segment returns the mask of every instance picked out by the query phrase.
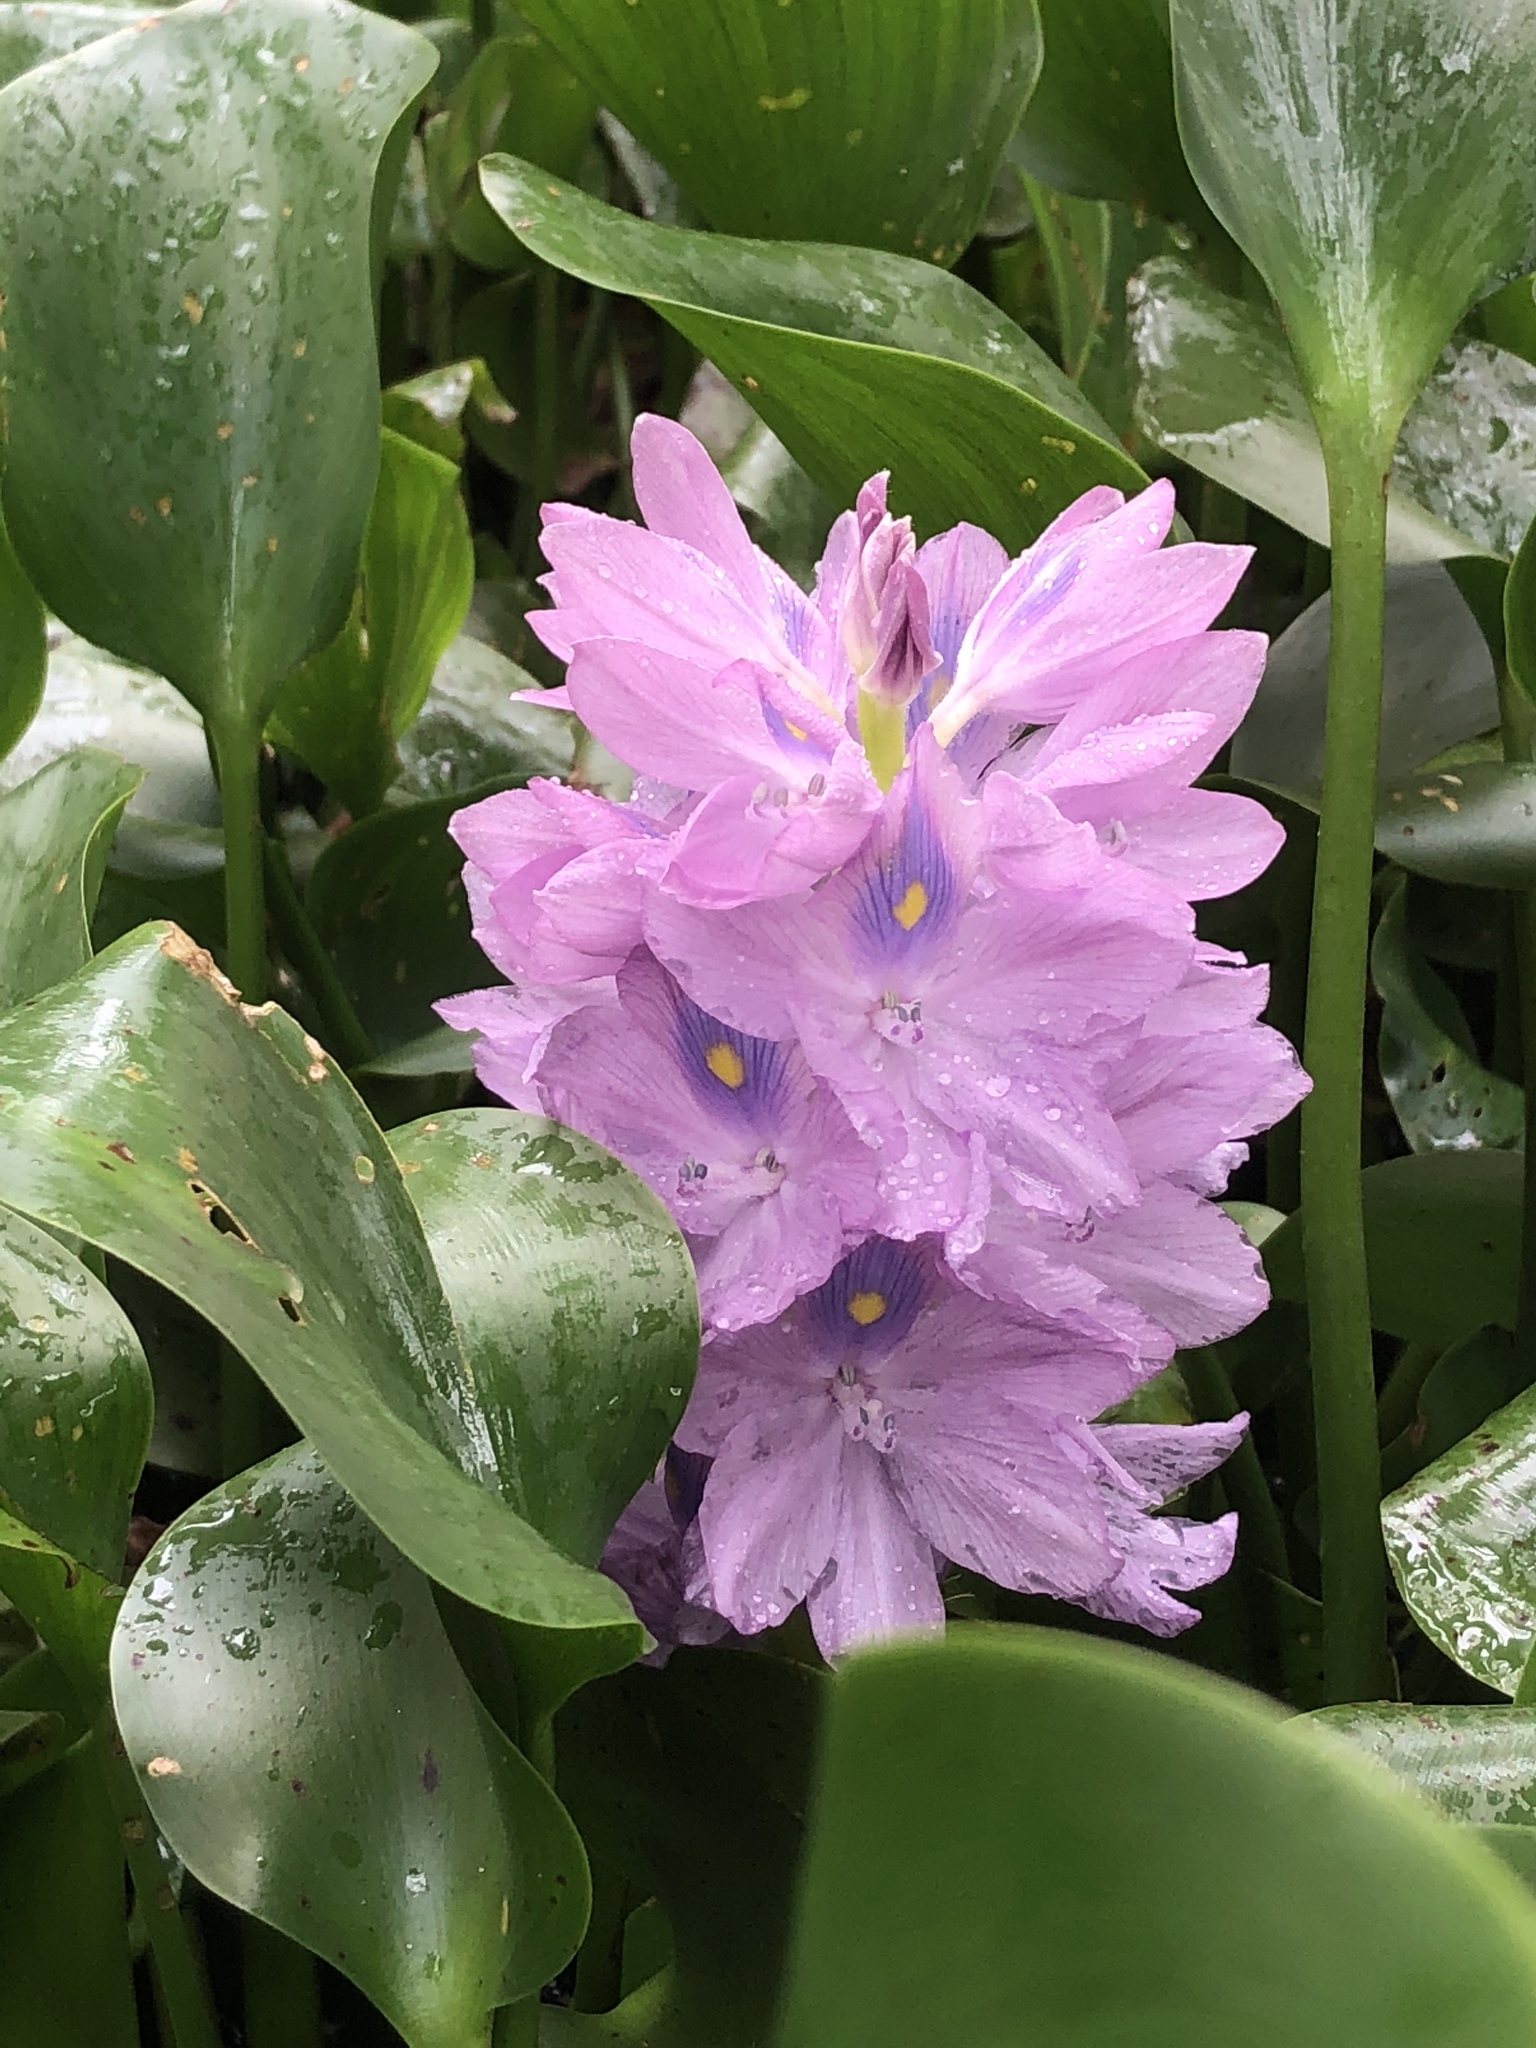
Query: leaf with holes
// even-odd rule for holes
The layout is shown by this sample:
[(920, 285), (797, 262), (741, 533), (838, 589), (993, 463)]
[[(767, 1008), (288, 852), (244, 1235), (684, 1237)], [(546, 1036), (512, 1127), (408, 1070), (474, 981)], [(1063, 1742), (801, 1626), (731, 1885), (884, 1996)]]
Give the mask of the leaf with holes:
[(648, 224), (558, 184), (513, 158), (497, 155), (481, 164), (481, 183), (494, 210), (533, 252), (596, 287), (644, 298), (717, 364), (833, 502), (848, 502), (870, 474), (889, 466), (893, 501), (929, 533), (966, 519), (986, 527), (1011, 549), (1023, 548), (1082, 491), (1103, 482), (1133, 493), (1146, 481), (1075, 387), (1029, 338), (970, 287), (909, 258), (818, 245), (757, 243)]

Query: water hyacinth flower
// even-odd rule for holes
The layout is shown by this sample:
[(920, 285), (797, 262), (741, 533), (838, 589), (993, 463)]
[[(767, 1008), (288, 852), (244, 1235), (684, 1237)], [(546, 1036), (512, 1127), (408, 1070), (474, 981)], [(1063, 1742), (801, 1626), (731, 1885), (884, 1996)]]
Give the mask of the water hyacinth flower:
[(947, 1563), (1167, 1633), (1195, 1618), (1178, 1597), (1227, 1569), (1235, 1524), (1202, 1525), (1159, 1510), (1231, 1451), (1244, 1425), (1165, 1427), (1100, 1420), (1184, 1344), (1214, 1342), (1250, 1321), (1267, 1299), (1253, 1247), (1213, 1202), (1254, 1134), (1287, 1113), (1307, 1086), (1287, 1043), (1261, 1023), (1265, 973), (1196, 939), (1192, 903), (1248, 882), (1277, 850), (1280, 828), (1259, 804), (1193, 784), (1245, 711), (1264, 660), (1262, 636), (1211, 629), (1247, 559), (1243, 548), (1166, 547), (1172, 491), (1089, 491), (1016, 560), (967, 525), (919, 544), (876, 477), (834, 526), (809, 594), (753, 546), (714, 465), (682, 427), (647, 417), (632, 440), (640, 527), (564, 505), (547, 510), (550, 608), (529, 621), (568, 668), (565, 685), (531, 700), (573, 710), (639, 778), (628, 804), (546, 782), (484, 800), (456, 818), (477, 936), (508, 983), (445, 1003), (445, 1017), (476, 1034), (480, 1075), (513, 1106), (549, 1113), (615, 1150), (667, 1203), (695, 1253), (707, 1336), (699, 1379), (673, 1458), (692, 1460), (684, 1510), (652, 1486), (616, 1529), (607, 1562), (664, 1641), (773, 1626), (803, 1599), (828, 1656), (881, 1632), (940, 1626)]

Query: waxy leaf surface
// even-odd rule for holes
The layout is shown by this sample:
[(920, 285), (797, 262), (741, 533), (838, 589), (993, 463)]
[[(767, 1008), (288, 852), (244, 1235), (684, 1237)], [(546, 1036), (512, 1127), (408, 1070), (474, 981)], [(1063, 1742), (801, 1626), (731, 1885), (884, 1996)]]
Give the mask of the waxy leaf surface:
[(917, 8), (878, 0), (821, 0), (795, 6), (780, 0), (648, 0), (621, 10), (600, 0), (531, 0), (522, 10), (576, 73), (662, 163), (710, 225), (726, 233), (805, 241), (829, 241), (924, 253), (938, 263), (959, 256), (980, 220), (999, 160), (1034, 85), (1042, 55), (1035, 0), (928, 0)]
[(1393, 1791), (1373, 1769), (1230, 1686), (1149, 1656), (1052, 1632), (966, 1628), (941, 1641), (865, 1654), (838, 1677), (831, 1700), (778, 2048), (925, 2048), (939, 2040), (1002, 2046), (1025, 2039), (1079, 2048), (1134, 2039), (1143, 2048), (1291, 2048), (1324, 2040), (1364, 2048), (1489, 2048), (1536, 2023), (1536, 1909), (1491, 1856)]
[[(363, 1508), (421, 1568), (475, 1605), (553, 1630), (612, 1629), (637, 1646), (641, 1632), (616, 1586), (565, 1557), (523, 1520), (502, 1492), (482, 1391), (474, 1384), (423, 1233), (386, 1141), (331, 1060), (281, 1011), (240, 1007), (207, 960), (174, 926), (148, 926), (118, 942), (70, 982), (0, 1022), (0, 1178), (11, 1206), (98, 1244), (187, 1300), (248, 1359)], [(634, 1302), (631, 1312), (676, 1301), (691, 1280), (680, 1243), (657, 1254), (666, 1275), (656, 1297)]]
[(109, 839), (125, 802), (141, 780), (139, 771), (104, 752), (83, 748), (44, 767), (26, 782), (0, 794), (0, 1012), (75, 972), (90, 957), (89, 923)]
[(1524, 889), (1536, 884), (1536, 766), (1526, 762), (1474, 760), (1395, 782), (1380, 794), (1376, 828), (1376, 849), (1410, 871), (1441, 882), (1500, 889)]
[(509, 157), (494, 155), (481, 164), (482, 187), (493, 209), (534, 253), (594, 285), (646, 299), (719, 367), (833, 502), (848, 503), (868, 476), (889, 466), (893, 504), (929, 533), (965, 519), (988, 528), (1012, 551), (1026, 546), (1067, 504), (1097, 482), (1135, 492), (1146, 477), (1113, 442), (1112, 432), (1037, 345), (968, 286), (909, 258), (821, 245), (758, 243), (652, 225), (601, 204)]
[(1490, 0), (1449, 8), (1439, 0), (1397, 0), (1387, 7), (1346, 0), (1171, 0), (1177, 107), (1186, 157), (1211, 208), (1258, 268), (1280, 308), (1312, 402), (1393, 435), (1457, 321), (1496, 278), (1524, 269), (1536, 229), (1536, 151), (1525, 114), (1536, 79), (1536, 15)]
[(0, 287), (5, 294), (9, 428), (3, 498), (16, 553), (50, 608), (90, 639), (165, 676), (223, 727), (259, 728), (282, 676), (339, 630), (346, 617), (377, 464), (378, 402), (369, 239), (374, 174), (392, 124), (433, 72), (434, 52), (410, 30), (335, 0), (193, 0), (17, 80), (0, 95)]
[(1327, 1708), (1309, 1718), (1350, 1741), (1433, 1801), (1449, 1818), (1474, 1825), (1536, 1825), (1536, 1709), (1377, 1703)]
[(454, 2048), (486, 2040), (490, 2008), (537, 1991), (574, 1952), (587, 1916), (587, 1871), (581, 1843), (554, 1794), (481, 1708), (445, 1637), (428, 1581), (379, 1534), (309, 1448), (301, 1445), (207, 1496), (170, 1528), (151, 1552), (123, 1605), (113, 1644), (113, 1693), (123, 1738), (158, 1826), (201, 1883), (329, 1960), (359, 1984), (414, 2048)]
[(131, 1504), (150, 1438), (155, 1394), (138, 1336), (106, 1287), (52, 1237), (9, 1210), (0, 1209), (0, 1498), (24, 1521), (107, 1579), (120, 1576)]

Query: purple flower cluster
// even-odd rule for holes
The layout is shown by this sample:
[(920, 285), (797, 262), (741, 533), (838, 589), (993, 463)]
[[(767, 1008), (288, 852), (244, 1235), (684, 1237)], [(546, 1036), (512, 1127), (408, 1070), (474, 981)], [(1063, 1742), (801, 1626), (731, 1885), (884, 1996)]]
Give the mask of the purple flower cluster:
[(1247, 550), (1192, 543), (1165, 550), (1172, 490), (1089, 491), (1014, 562), (990, 536), (964, 524), (918, 547), (876, 478), (834, 527), (809, 596), (753, 546), (711, 461), (682, 427), (645, 417), (632, 443), (643, 528), (563, 505), (546, 510), (549, 609), (530, 621), (569, 672), (540, 702), (570, 708), (638, 777), (627, 804), (547, 781), (476, 804), (455, 820), (480, 942), (509, 985), (454, 999), (443, 1014), (476, 1033), (480, 1076), (512, 1106), (548, 1113), (611, 1148), (658, 1192), (694, 1248), (707, 1336), (697, 1385), (668, 1468), (621, 1521), (607, 1559), (659, 1637), (693, 1640), (776, 1625), (802, 1600), (828, 1656), (875, 1634), (940, 1625), (943, 1561), (1166, 1634), (1195, 1618), (1176, 1597), (1227, 1569), (1236, 1529), (1152, 1512), (1231, 1452), (1245, 1422), (1179, 1428), (1098, 1422), (1184, 1345), (1210, 1343), (1247, 1323), (1267, 1299), (1254, 1251), (1215, 1203), (1249, 1136), (1284, 1115), (1307, 1086), (1284, 1039), (1260, 1024), (1265, 973), (1196, 939), (1191, 902), (1240, 888), (1269, 863), (1281, 833), (1262, 806), (1191, 785), (1246, 710), (1263, 665), (1262, 636), (1208, 630), (1244, 568)]

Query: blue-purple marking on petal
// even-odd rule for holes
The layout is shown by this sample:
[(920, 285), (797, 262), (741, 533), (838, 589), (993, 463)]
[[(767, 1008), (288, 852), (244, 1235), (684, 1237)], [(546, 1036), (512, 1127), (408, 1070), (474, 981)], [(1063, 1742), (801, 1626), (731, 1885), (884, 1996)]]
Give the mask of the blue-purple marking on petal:
[(919, 798), (909, 796), (895, 845), (875, 843), (863, 861), (854, 906), (855, 931), (866, 960), (894, 967), (947, 936), (959, 907), (956, 878), (936, 822)]
[(678, 991), (674, 1039), (679, 1059), (700, 1102), (713, 1112), (730, 1116), (753, 1128), (774, 1123), (784, 1109), (789, 1045), (744, 1034), (708, 1014)]
[(873, 1236), (844, 1258), (826, 1282), (806, 1299), (812, 1327), (832, 1352), (841, 1357), (851, 1349), (884, 1354), (907, 1335), (930, 1290), (930, 1271), (923, 1254), (909, 1244)]

